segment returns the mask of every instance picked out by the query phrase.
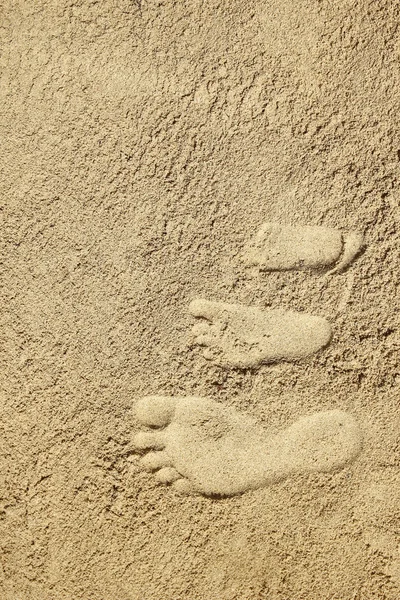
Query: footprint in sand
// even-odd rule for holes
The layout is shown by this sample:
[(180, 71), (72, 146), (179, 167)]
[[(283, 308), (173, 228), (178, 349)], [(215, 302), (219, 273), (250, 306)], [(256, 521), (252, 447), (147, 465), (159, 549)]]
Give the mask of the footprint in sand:
[(295, 270), (302, 269), (332, 267), (329, 273), (339, 272), (346, 268), (363, 247), (363, 234), (356, 232), (349, 232), (347, 235), (336, 229), (320, 226), (297, 226), (283, 225), (271, 222), (263, 223), (261, 228), (253, 239), (246, 247), (243, 253), (243, 261), (249, 266), (257, 266), (262, 270)]
[(300, 419), (280, 433), (272, 436), (253, 419), (230, 408), (211, 400), (194, 397), (179, 398), (159, 396), (150, 396), (139, 400), (137, 407), (137, 415), (140, 423), (146, 426), (160, 429), (138, 433), (134, 441), (137, 451), (153, 450), (141, 457), (141, 464), (146, 470), (157, 471), (155, 478), (162, 483), (170, 483), (179, 491), (188, 493), (195, 492), (210, 496), (229, 496), (268, 485), (294, 474), (330, 471), (342, 467), (354, 459), (360, 451), (362, 438), (358, 424), (352, 416), (339, 410), (316, 413)]
[(331, 327), (324, 318), (291, 311), (270, 309), (262, 310), (257, 308), (197, 299), (190, 303), (189, 310), (192, 315), (203, 320), (192, 328), (195, 343), (205, 347), (204, 356), (222, 366), (246, 368), (281, 360), (293, 361), (305, 358), (327, 345), (331, 337)]

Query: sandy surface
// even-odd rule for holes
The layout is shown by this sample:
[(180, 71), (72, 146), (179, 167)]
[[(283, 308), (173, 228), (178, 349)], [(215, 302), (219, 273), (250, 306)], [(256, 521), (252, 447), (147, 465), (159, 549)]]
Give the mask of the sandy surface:
[[(1, 337), (0, 472), (0, 599), (11, 600), (396, 600), (400, 597), (399, 350), (400, 207), (398, 190), (400, 145), (400, 10), (396, 0), (197, 0), (5, 1), (0, 9)], [(317, 351), (269, 363), (270, 347), (254, 362), (220, 361), (193, 340), (190, 304), (196, 298), (259, 309), (301, 312), (329, 322), (332, 332), (331, 340)], [(243, 265), (243, 250), (265, 222), (326, 227), (364, 234), (364, 249), (344, 271), (326, 276), (318, 269), (265, 270)], [(356, 443), (330, 468), (301, 468), (276, 478), (258, 470), (268, 452), (258, 453), (263, 432), (284, 444), (292, 429), (324, 412), (349, 416), (360, 430), (361, 451)], [(136, 440), (148, 435), (145, 417), (136, 411), (140, 398), (150, 395), (209, 398), (216, 421), (192, 420), (179, 439), (182, 418), (167, 405), (158, 423), (173, 419), (166, 449), (175, 444), (167, 476), (186, 475), (190, 493), (182, 496), (176, 482), (164, 487), (153, 473), (143, 470)], [(248, 436), (250, 452), (230, 462), (227, 484), (218, 497), (219, 478), (208, 488), (217, 455), (224, 470), (229, 447), (242, 450)], [(222, 353), (232, 344), (245, 354), (245, 348), (217, 328), (214, 333)], [(209, 429), (207, 457), (192, 445)], [(245, 321), (234, 330), (248, 334)], [(203, 467), (211, 472), (201, 480)]]

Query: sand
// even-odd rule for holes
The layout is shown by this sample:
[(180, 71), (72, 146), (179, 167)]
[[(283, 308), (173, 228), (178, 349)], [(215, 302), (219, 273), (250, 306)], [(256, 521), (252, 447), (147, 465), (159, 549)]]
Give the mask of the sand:
[[(0, 186), (1, 259), (0, 546), (0, 600), (397, 600), (400, 596), (400, 467), (399, 353), (400, 205), (399, 200), (400, 60), (399, 6), (395, 0), (259, 0), (105, 1), (5, 0), (0, 8)], [(217, 307), (211, 320), (195, 308)], [(303, 231), (313, 232), (312, 244)]]

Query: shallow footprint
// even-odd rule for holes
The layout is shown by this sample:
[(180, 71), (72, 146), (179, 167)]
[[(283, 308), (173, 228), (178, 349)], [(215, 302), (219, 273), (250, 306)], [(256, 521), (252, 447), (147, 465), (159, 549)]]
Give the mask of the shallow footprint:
[(206, 358), (213, 360), (222, 366), (246, 368), (281, 360), (292, 361), (302, 359), (318, 351), (331, 340), (331, 327), (324, 318), (291, 311), (272, 309), (261, 310), (257, 308), (197, 299), (190, 303), (189, 310), (192, 315), (203, 320), (192, 328), (195, 343), (206, 347), (204, 354)]
[(330, 273), (342, 271), (352, 261), (362, 248), (363, 242), (363, 234), (356, 232), (350, 232), (344, 235), (340, 230), (321, 226), (293, 226), (270, 222), (263, 224), (257, 234), (246, 247), (243, 254), (243, 260), (249, 266), (257, 266), (263, 270), (296, 270), (294, 269), (333, 267)]
[(160, 396), (150, 396), (141, 399), (137, 406), (137, 415), (140, 423), (154, 429), (137, 434), (134, 442), (138, 451), (153, 450), (141, 458), (143, 468), (156, 471), (155, 478), (162, 483), (170, 483), (178, 490), (189, 493), (195, 492), (207, 495), (229, 496), (268, 485), (294, 474), (329, 471), (342, 467), (354, 459), (360, 451), (362, 439), (358, 424), (350, 414), (338, 410), (316, 413), (302, 418), (277, 435), (272, 436), (253, 419), (230, 408), (208, 399), (193, 397), (176, 398)]

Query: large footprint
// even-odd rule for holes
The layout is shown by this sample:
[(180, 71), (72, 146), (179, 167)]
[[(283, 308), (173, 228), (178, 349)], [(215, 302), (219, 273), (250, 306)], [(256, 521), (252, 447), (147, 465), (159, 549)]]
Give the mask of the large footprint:
[(243, 256), (244, 262), (250, 266), (257, 266), (263, 270), (283, 270), (326, 267), (333, 266), (330, 273), (342, 271), (352, 261), (362, 248), (363, 242), (363, 235), (358, 232), (350, 232), (344, 235), (340, 230), (321, 226), (293, 226), (270, 222), (263, 224), (257, 234), (246, 247)]
[(353, 512), (355, 518), (361, 527), (362, 537), (368, 546), (385, 557), (384, 573), (399, 587), (400, 585), (400, 470), (387, 469), (383, 468), (367, 475), (355, 500)]
[(213, 360), (222, 366), (246, 368), (280, 360), (292, 361), (302, 359), (318, 351), (328, 343), (331, 337), (331, 327), (324, 318), (307, 314), (283, 310), (261, 310), (257, 308), (197, 299), (190, 303), (189, 310), (192, 315), (203, 320), (193, 327), (194, 340), (196, 344), (207, 347), (204, 353), (206, 358)]
[(169, 483), (182, 492), (195, 492), (207, 495), (229, 496), (274, 483), (293, 474), (329, 471), (342, 467), (354, 459), (360, 451), (362, 438), (359, 427), (352, 416), (339, 410), (316, 413), (302, 418), (277, 435), (272, 436), (253, 419), (211, 400), (194, 397), (179, 398), (159, 396), (149, 396), (140, 400), (137, 406), (137, 415), (140, 423), (146, 426), (160, 429), (138, 433), (134, 441), (137, 451), (150, 451), (141, 460), (142, 466), (148, 470), (158, 471), (155, 476), (159, 482)]

